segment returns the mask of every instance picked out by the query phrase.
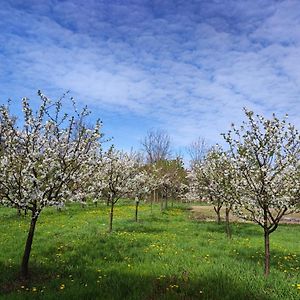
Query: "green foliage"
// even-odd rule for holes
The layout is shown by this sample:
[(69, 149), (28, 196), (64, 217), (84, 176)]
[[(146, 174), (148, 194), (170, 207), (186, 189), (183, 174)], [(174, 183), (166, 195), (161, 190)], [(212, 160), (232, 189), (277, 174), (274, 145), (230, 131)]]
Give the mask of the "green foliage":
[(17, 279), (18, 270), (28, 229), (28, 217), (18, 217), (16, 210), (0, 207), (0, 299), (88, 299), (250, 299), (299, 299), (300, 293), (296, 285), (300, 283), (299, 267), (300, 263), (299, 230), (299, 225), (283, 225), (271, 236), (272, 252), (271, 262), (272, 266), (270, 277), (266, 279), (263, 275), (262, 270), (264, 252), (261, 232), (259, 227), (249, 224), (233, 224), (234, 238), (228, 242), (221, 224), (198, 222), (190, 218), (185, 206), (178, 206), (163, 213), (159, 212), (159, 205), (155, 206), (152, 215), (149, 206), (140, 205), (140, 223), (133, 222), (135, 209), (134, 205), (118, 205), (115, 209), (115, 233), (106, 234), (109, 209), (104, 206), (94, 207), (90, 205), (83, 209), (76, 203), (64, 210), (59, 212), (52, 208), (46, 209), (39, 219), (32, 251), (31, 264), (31, 280), (22, 282)]

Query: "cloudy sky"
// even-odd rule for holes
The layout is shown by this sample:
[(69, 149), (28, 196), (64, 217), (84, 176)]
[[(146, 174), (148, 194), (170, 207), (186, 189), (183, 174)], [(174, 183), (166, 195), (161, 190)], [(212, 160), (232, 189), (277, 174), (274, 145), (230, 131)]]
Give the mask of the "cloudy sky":
[(288, 112), (291, 121), (300, 127), (300, 1), (285, 0), (281, 1), (193, 0), (123, 0), (72, 0), (63, 1), (53, 0), (0, 0), (0, 103), (5, 102), (9, 97), (18, 102), (23, 96), (31, 97), (33, 102), (37, 100), (36, 91), (40, 89), (52, 98), (59, 98), (67, 89), (82, 105), (86, 104), (93, 110), (93, 119), (100, 118), (104, 123), (104, 132), (113, 139), (118, 147), (128, 149), (132, 146), (138, 149), (140, 140), (150, 128), (161, 128), (168, 131), (176, 148), (181, 149), (199, 136), (207, 139), (211, 144), (223, 141), (219, 133), (227, 130), (232, 122), (239, 123), (243, 119), (242, 106), (269, 116), (273, 112), (281, 116)]

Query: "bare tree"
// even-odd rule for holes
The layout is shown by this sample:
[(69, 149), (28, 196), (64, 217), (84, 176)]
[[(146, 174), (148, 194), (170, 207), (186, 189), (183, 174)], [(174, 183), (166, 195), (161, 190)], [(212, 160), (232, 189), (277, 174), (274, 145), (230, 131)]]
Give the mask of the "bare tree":
[(148, 163), (154, 163), (161, 160), (165, 160), (171, 157), (171, 142), (169, 134), (165, 131), (164, 130), (156, 129), (157, 130), (152, 130), (148, 131), (146, 136), (141, 142), (144, 151), (146, 155), (146, 159)]
[(187, 152), (190, 157), (190, 161), (191, 167), (192, 167), (201, 162), (208, 151), (209, 149), (209, 147), (205, 139), (200, 137), (199, 138), (191, 143), (187, 148)]
[(135, 160), (139, 166), (145, 165), (144, 164), (145, 160), (144, 153), (142, 151), (138, 151), (134, 150), (134, 149), (132, 146), (128, 154), (131, 158)]

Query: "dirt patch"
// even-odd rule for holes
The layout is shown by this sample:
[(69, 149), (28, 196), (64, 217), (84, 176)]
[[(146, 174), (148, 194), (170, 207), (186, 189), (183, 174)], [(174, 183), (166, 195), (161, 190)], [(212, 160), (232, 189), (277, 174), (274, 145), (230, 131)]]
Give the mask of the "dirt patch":
[[(216, 221), (216, 214), (213, 208), (213, 206), (191, 206), (191, 211), (195, 219), (203, 221)], [(283, 217), (280, 222), (282, 224), (300, 224), (300, 213), (294, 213), (296, 214), (291, 214)], [(233, 222), (241, 222), (245, 223), (246, 221), (230, 213), (230, 220)], [(225, 218), (225, 208), (221, 208), (221, 216), (223, 222)]]

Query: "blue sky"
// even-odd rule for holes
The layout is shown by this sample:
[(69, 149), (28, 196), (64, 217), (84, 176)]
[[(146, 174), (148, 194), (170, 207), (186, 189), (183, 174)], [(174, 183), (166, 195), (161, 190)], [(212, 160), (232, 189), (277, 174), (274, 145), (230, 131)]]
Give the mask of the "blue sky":
[(34, 103), (37, 99), (35, 92), (39, 89), (52, 98), (58, 98), (68, 89), (81, 105), (87, 104), (92, 110), (94, 119), (99, 118), (104, 122), (104, 133), (113, 138), (116, 145), (127, 150), (132, 146), (139, 150), (139, 142), (150, 128), (162, 128), (169, 132), (176, 150), (181, 150), (199, 136), (207, 139), (210, 144), (223, 142), (220, 133), (227, 130), (232, 122), (239, 123), (243, 119), (242, 106), (268, 116), (273, 112), (281, 116), (288, 113), (292, 122), (300, 128), (300, 1), (252, 1), (202, 0), (104, 1), (88, 0), (84, 1), (32, 0), (0, 0), (0, 103), (5, 102), (9, 97), (17, 101), (24, 96), (30, 97)]

